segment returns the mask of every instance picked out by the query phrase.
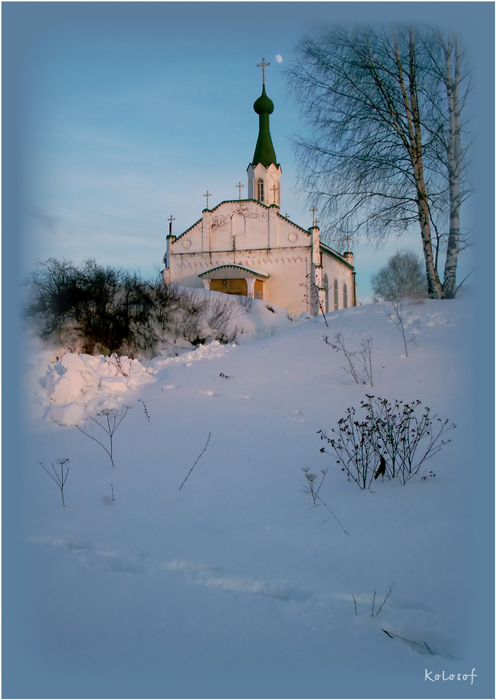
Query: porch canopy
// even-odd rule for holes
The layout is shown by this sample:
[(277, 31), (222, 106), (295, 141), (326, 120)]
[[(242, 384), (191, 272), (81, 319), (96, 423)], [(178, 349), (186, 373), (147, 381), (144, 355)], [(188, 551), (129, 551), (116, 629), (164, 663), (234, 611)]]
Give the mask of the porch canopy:
[(263, 280), (269, 278), (268, 274), (262, 271), (235, 264), (223, 264), (209, 269), (197, 275), (202, 279), (205, 288), (214, 291), (218, 291), (245, 296), (251, 296), (257, 298), (263, 298)]

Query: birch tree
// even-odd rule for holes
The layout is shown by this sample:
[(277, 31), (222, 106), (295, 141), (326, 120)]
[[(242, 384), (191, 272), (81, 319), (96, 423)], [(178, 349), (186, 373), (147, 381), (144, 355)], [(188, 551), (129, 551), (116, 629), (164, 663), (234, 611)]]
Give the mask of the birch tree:
[[(422, 52), (425, 56), (424, 69), (433, 76), (435, 94), (438, 94), (437, 106), (438, 112), (438, 127), (436, 132), (439, 143), (438, 161), (444, 165), (449, 195), (449, 228), (447, 240), (443, 287), (443, 298), (453, 298), (457, 292), (456, 275), (458, 256), (463, 241), (460, 226), (460, 209), (463, 201), (470, 192), (466, 177), (467, 163), (466, 155), (470, 145), (463, 118), (468, 97), (471, 91), (470, 72), (464, 69), (465, 59), (458, 39), (451, 34), (444, 36), (440, 31), (431, 30), (430, 34), (420, 36)], [(436, 89), (438, 85), (444, 88), (444, 94)], [(430, 98), (432, 103), (436, 102), (432, 94)]]
[[(463, 153), (461, 147), (461, 55), (454, 40), (444, 41), (441, 35), (427, 28), (420, 31), (411, 27), (406, 29), (357, 30), (331, 29), (316, 39), (304, 39), (299, 48), (299, 61), (290, 73), (290, 82), (311, 128), (309, 134), (297, 143), (301, 180), (320, 208), (321, 214), (333, 234), (358, 235), (364, 232), (380, 240), (392, 233), (400, 234), (416, 224), (420, 234), (429, 297), (455, 296), (459, 244), (460, 176)], [(445, 289), (438, 273), (440, 253), (446, 247)]]

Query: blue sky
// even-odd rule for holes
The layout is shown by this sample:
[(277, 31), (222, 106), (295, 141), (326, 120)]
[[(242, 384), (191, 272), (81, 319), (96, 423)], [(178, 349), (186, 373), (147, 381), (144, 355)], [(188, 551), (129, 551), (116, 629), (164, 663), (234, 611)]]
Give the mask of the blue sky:
[[(251, 107), (261, 91), (261, 72), (257, 65), (263, 57), (271, 63), (266, 75), (267, 92), (276, 105), (270, 123), (276, 154), (283, 170), (281, 211), (304, 228), (311, 224), (309, 206), (299, 194), (292, 138), (304, 129), (297, 105), (288, 89), (284, 71), (291, 63), (298, 40), (307, 32), (332, 22), (351, 23), (360, 20), (393, 22), (402, 20), (433, 21), (442, 17), (478, 51), (475, 63), (485, 58), (474, 37), (479, 37), (491, 3), (260, 3), (11, 3), (3, 6), (4, 33), (17, 30), (20, 38), (4, 71), (18, 71), (20, 117), (17, 121), (22, 219), (22, 271), (31, 269), (37, 259), (63, 257), (79, 262), (93, 256), (101, 263), (136, 269), (148, 276), (160, 269), (168, 216), (174, 216), (174, 233), (180, 233), (200, 218), (207, 188), (211, 194), (210, 205), (238, 196), (237, 182), (243, 183), (242, 197), (247, 195), (246, 168), (254, 152), (259, 120)], [(413, 236), (391, 241), (380, 249), (361, 243), (355, 251), (359, 299), (370, 299), (369, 277), (398, 249), (408, 248), (420, 253), (420, 240), (416, 230)]]

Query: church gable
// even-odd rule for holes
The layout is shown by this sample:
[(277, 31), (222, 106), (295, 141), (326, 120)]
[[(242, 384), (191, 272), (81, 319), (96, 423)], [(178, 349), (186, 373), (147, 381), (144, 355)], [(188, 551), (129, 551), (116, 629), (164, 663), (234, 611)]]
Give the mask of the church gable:
[(254, 250), (276, 248), (308, 247), (311, 241), (309, 232), (280, 215), (276, 207), (268, 207), (254, 200), (234, 200), (221, 203), (210, 210), (204, 210), (202, 218), (177, 238), (172, 239), (172, 254), (181, 252), (196, 253), (241, 250)]
[(228, 250), (235, 249), (260, 248), (267, 244), (266, 236), (267, 220), (267, 210), (257, 202), (245, 200), (223, 202), (211, 211), (212, 249)]
[(188, 252), (188, 253), (201, 251), (202, 247), (202, 218), (184, 232), (179, 237), (171, 236), (171, 251), (173, 255), (184, 252)]

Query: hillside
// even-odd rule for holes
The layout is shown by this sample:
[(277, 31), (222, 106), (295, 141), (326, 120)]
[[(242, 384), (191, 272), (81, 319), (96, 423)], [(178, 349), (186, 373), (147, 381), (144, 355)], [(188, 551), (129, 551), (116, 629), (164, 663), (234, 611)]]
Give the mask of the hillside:
[[(430, 683), (424, 673), (485, 674), (481, 657), (474, 657), (474, 567), (478, 564), (471, 521), (474, 493), (467, 466), (474, 460), (476, 416), (472, 394), (478, 368), (468, 368), (473, 334), (469, 302), (463, 300), (404, 302), (409, 357), (405, 357), (402, 339), (387, 304), (356, 307), (316, 319), (289, 320), (285, 313), (256, 301), (246, 312), (242, 342), (225, 345), (215, 343), (143, 363), (67, 354), (57, 361), (52, 352), (36, 346), (27, 368), (26, 407), (29, 437), (25, 464), (26, 626), (43, 691), (44, 676), (56, 679), (52, 697), (475, 697), (476, 679)], [(360, 490), (322, 448), (318, 430), (330, 433), (349, 406), (358, 408), (367, 395), (406, 402), (419, 400), (436, 415), (457, 425), (446, 437), (452, 441), (422, 466), (418, 475), (403, 485), (397, 480), (375, 479), (370, 489)], [(334, 342), (339, 331), (348, 349), (357, 350), (371, 338), (373, 386), (357, 384), (343, 368), (346, 358), (322, 339)], [(108, 435), (87, 416), (106, 424), (103, 409), (123, 418), (113, 437), (113, 468), (107, 452), (82, 430), (109, 446)], [(63, 506), (58, 485), (41, 469), (66, 458), (70, 459)], [(323, 481), (319, 495), (327, 507), (312, 508), (304, 467)]]

